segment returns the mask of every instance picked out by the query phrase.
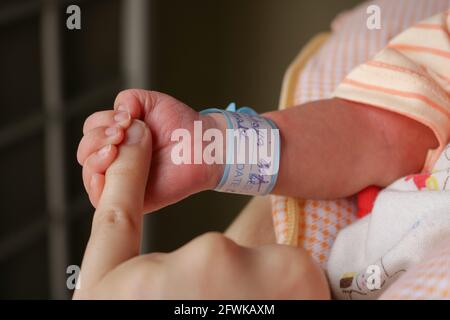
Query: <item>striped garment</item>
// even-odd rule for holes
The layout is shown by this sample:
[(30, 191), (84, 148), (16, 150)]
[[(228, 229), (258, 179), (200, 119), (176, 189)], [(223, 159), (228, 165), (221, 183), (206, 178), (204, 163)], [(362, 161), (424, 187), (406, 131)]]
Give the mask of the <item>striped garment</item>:
[[(436, 135), (440, 144), (438, 149), (430, 151), (424, 166), (424, 172), (431, 170), (447, 145), (450, 135), (450, 45), (448, 29), (450, 1), (436, 0), (383, 0), (366, 2), (352, 10), (341, 14), (332, 22), (332, 34), (318, 36), (303, 50), (286, 75), (282, 97), (281, 107), (289, 107), (310, 101), (334, 96), (380, 107), (408, 116), (430, 127)], [(336, 237), (341, 229), (356, 222), (357, 205), (354, 197), (335, 201), (316, 201), (273, 196), (272, 203), (275, 232), (279, 243), (305, 247), (320, 264), (326, 269)], [(450, 256), (450, 244), (440, 251), (439, 256), (432, 257), (412, 267), (383, 294), (384, 298), (449, 298), (450, 261), (441, 257)], [(378, 5), (381, 10), (381, 29), (369, 30), (366, 26), (368, 15), (366, 11), (369, 5)], [(432, 270), (439, 270), (444, 289), (433, 291), (436, 285), (430, 285), (429, 277), (436, 276), (436, 272), (421, 270), (435, 260)], [(415, 285), (414, 294), (409, 290)]]

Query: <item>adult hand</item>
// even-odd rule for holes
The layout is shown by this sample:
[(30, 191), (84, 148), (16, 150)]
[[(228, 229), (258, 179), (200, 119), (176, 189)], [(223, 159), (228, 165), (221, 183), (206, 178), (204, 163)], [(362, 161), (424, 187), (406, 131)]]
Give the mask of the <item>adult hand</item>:
[(195, 239), (174, 252), (139, 255), (141, 240), (142, 214), (151, 156), (152, 141), (150, 131), (143, 122), (134, 120), (126, 133), (125, 143), (119, 146), (117, 158), (106, 171), (103, 191), (94, 215), (91, 235), (86, 250), (81, 270), (79, 287), (74, 294), (74, 299), (227, 299), (328, 298), (329, 294), (325, 278), (322, 272), (305, 251), (288, 246), (270, 245), (257, 248), (248, 248), (240, 246), (233, 241), (218, 233), (207, 233)]

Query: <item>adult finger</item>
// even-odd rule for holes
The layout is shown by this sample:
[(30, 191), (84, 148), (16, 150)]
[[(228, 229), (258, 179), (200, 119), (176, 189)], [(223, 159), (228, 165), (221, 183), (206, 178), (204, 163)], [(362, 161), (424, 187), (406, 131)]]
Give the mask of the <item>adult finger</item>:
[(118, 157), (106, 171), (103, 191), (94, 216), (91, 234), (85, 253), (82, 269), (83, 285), (89, 287), (96, 284), (104, 275), (123, 262), (139, 254), (144, 196), (151, 159), (151, 135), (149, 130), (143, 122), (134, 120), (131, 126), (126, 133), (127, 137), (124, 144), (120, 146)]

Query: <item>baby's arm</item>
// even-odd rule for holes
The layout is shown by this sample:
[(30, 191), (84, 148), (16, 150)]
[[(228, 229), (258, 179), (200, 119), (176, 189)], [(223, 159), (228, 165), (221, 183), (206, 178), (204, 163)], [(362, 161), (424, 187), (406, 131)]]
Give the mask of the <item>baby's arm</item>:
[[(333, 198), (351, 195), (371, 184), (386, 185), (405, 174), (419, 171), (423, 165), (427, 150), (436, 146), (432, 132), (422, 125), (405, 117), (386, 111), (337, 99), (312, 102), (283, 111), (272, 112), (264, 115), (277, 123), (281, 133), (281, 160), (279, 177), (273, 193), (307, 198)], [(171, 150), (175, 143), (170, 138), (174, 129), (185, 128), (193, 134), (193, 121), (203, 120), (203, 130), (215, 127), (225, 132), (225, 122), (222, 115), (216, 114), (202, 116), (184, 104), (164, 94), (140, 90), (122, 91), (117, 100), (126, 103), (130, 118), (143, 118), (151, 130), (155, 144), (152, 152), (155, 160), (152, 165), (146, 196), (146, 211), (152, 211), (180, 200), (196, 192), (214, 188), (218, 183), (223, 172), (223, 165), (176, 165), (171, 162)], [(129, 126), (129, 119), (121, 112), (105, 111), (93, 115), (85, 122), (85, 136), (80, 144), (78, 155), (79, 162), (84, 165), (83, 179), (94, 206), (101, 192), (104, 172), (115, 156), (116, 149), (112, 147), (106, 155), (99, 156), (96, 151), (109, 144), (118, 144), (127, 136), (120, 128)], [(119, 137), (104, 136), (107, 127), (119, 127)], [(126, 121), (118, 122), (114, 120), (119, 113)]]
[(283, 111), (272, 112), (264, 115), (275, 121), (280, 129), (282, 154), (278, 181), (272, 193), (311, 199), (329, 199), (353, 195), (369, 185), (386, 186), (398, 178), (413, 173), (419, 172), (423, 167), (428, 150), (437, 147), (437, 141), (431, 129), (414, 120), (382, 109), (334, 98), (334, 99), (314, 101), (301, 106), (287, 109)]

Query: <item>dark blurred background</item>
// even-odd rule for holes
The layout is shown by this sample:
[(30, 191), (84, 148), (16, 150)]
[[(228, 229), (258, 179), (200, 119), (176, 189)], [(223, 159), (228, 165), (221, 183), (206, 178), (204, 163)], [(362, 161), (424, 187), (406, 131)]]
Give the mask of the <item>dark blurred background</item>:
[[(67, 265), (79, 265), (89, 234), (93, 210), (82, 188), (81, 171), (75, 157), (84, 119), (94, 111), (111, 108), (116, 94), (123, 89), (133, 87), (149, 88), (171, 94), (196, 109), (214, 106), (225, 106), (230, 102), (251, 106), (261, 113), (277, 107), (283, 72), (304, 44), (316, 33), (329, 30), (330, 22), (337, 13), (360, 2), (356, 0), (280, 0), (194, 0), (186, 1), (164, 0), (100, 0), (78, 1), (0, 0), (0, 101), (2, 113), (0, 122), (0, 298), (68, 298), (71, 293), (66, 287)], [(204, 192), (145, 217), (144, 250), (168, 251), (177, 247), (201, 233), (211, 230), (223, 231), (250, 198), (210, 192)], [(67, 30), (66, 25), (66, 7), (76, 3), (81, 9), (81, 30)]]

